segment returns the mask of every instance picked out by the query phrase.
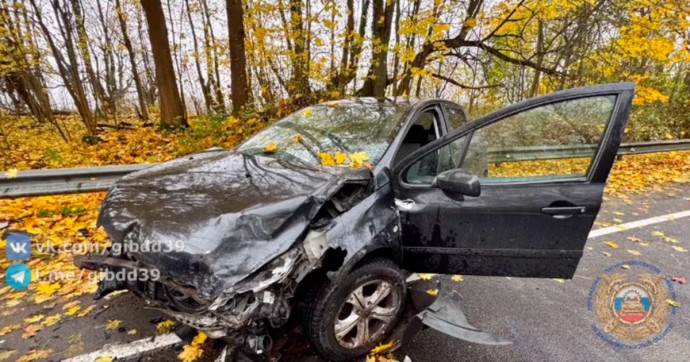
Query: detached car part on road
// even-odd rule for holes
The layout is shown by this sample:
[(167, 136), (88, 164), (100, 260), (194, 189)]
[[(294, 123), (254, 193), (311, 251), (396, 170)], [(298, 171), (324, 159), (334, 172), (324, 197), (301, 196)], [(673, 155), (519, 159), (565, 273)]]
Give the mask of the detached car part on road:
[[(324, 103), (291, 115), (258, 133), (234, 150), (214, 149), (177, 159), (126, 176), (109, 191), (98, 218), (120, 253), (75, 257), (77, 266), (95, 270), (160, 271), (160, 280), (102, 280), (99, 295), (126, 288), (143, 297), (147, 303), (216, 338), (226, 338), (251, 347), (257, 354), (271, 350), (266, 335), (284, 325), (300, 304), (306, 330), (314, 346), (328, 360), (343, 360), (362, 355), (389, 335), (399, 321), (408, 300), (406, 278), (409, 272), (495, 276), (572, 278), (601, 203), (604, 187), (621, 140), (631, 107), (634, 84), (622, 83), (566, 90), (522, 102), (470, 122), (461, 106), (441, 100), (417, 101), (366, 98)], [(471, 327), (449, 297), (417, 315), (430, 327), (474, 342), (503, 343), (500, 339), (485, 336)], [(371, 167), (346, 168), (321, 165), (324, 155), (353, 154), (367, 154)], [(547, 150), (531, 160), (514, 161), (512, 153), (522, 148)], [(590, 153), (565, 154), (558, 146), (589, 145)]]

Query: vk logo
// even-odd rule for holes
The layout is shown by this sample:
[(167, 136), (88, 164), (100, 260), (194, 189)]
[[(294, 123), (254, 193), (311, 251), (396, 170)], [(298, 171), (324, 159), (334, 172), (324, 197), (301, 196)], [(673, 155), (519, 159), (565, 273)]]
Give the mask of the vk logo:
[(6, 281), (8, 285), (12, 288), (16, 290), (21, 290), (26, 288), (29, 284), (31, 280), (31, 271), (27, 265), (21, 263), (17, 263), (9, 266), (6, 272)]
[(31, 243), (30, 236), (24, 233), (8, 232), (6, 236), (6, 255), (7, 259), (12, 260), (26, 260), (30, 258), (31, 252)]

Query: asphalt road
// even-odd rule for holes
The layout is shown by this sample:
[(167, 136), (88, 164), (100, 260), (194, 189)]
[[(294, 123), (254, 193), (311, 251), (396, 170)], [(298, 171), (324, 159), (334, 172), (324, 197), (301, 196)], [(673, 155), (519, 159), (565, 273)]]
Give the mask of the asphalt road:
[[(678, 245), (690, 250), (690, 218), (660, 223), (590, 239), (574, 279), (563, 282), (551, 279), (499, 278), (466, 276), (463, 282), (443, 281), (458, 290), (464, 298), (463, 306), (470, 322), (479, 328), (513, 341), (512, 345), (499, 347), (470, 344), (431, 330), (425, 330), (395, 354), (401, 360), (408, 355), (413, 362), (441, 361), (690, 361), (690, 284), (673, 284), (679, 306), (672, 318), (673, 327), (667, 336), (652, 346), (635, 350), (616, 348), (597, 337), (591, 328), (595, 317), (587, 308), (587, 296), (594, 280), (608, 267), (623, 261), (634, 260), (646, 262), (659, 268), (668, 276), (682, 276), (690, 279), (690, 252), (681, 253), (672, 249), (672, 244), (651, 233), (658, 231), (679, 241)], [(81, 298), (82, 308), (94, 303), (97, 309), (86, 317), (66, 320), (42, 331), (32, 338), (25, 341), (17, 331), (0, 338), (0, 350), (16, 349), (15, 358), (33, 349), (49, 348), (53, 350), (48, 360), (59, 360), (99, 350), (106, 344), (125, 343), (156, 335), (155, 325), (164, 316), (160, 312), (144, 308), (143, 302), (128, 293), (95, 303), (87, 297)], [(635, 197), (631, 204), (616, 198), (606, 200), (594, 228), (600, 228), (690, 209), (690, 185), (682, 185)], [(23, 325), (22, 319), (51, 306), (26, 305), (16, 308), (11, 315), (2, 315), (0, 327), (16, 323)], [(172, 361), (181, 349), (181, 343), (155, 352), (141, 355), (133, 360), (152, 361)], [(122, 320), (119, 328), (111, 331), (103, 327), (108, 320)], [(218, 350), (211, 343), (202, 360), (211, 360)], [(650, 244), (646, 248), (628, 239), (632, 235)], [(621, 246), (617, 250), (606, 245), (605, 241), (614, 241)], [(629, 254), (628, 249), (640, 251), (640, 256)]]

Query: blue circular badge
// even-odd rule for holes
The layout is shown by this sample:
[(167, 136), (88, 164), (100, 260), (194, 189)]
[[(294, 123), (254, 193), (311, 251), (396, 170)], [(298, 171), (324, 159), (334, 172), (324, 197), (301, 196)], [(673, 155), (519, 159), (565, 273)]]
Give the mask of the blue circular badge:
[(646, 263), (638, 261), (628, 261), (608, 267), (603, 274), (595, 280), (591, 288), (588, 299), (588, 310), (594, 314), (596, 322), (591, 325), (597, 336), (615, 347), (629, 349), (638, 349), (655, 344), (668, 334), (673, 325), (672, 318), (676, 311), (666, 301), (675, 299), (676, 295), (670, 280), (666, 278), (659, 269)]
[(6, 272), (6, 281), (8, 285), (12, 288), (16, 290), (21, 290), (26, 288), (29, 284), (31, 280), (31, 271), (29, 267), (25, 264), (21, 263), (17, 263), (9, 266)]

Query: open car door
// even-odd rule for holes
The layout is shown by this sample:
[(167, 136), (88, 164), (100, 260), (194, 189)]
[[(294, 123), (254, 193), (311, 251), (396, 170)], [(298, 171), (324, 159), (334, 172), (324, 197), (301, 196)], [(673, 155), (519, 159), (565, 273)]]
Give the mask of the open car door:
[(605, 184), (618, 150), (630, 112), (635, 83), (621, 83), (579, 88), (558, 92), (521, 102), (483, 117), (459, 128), (408, 156), (394, 168), (392, 180), (397, 204), (401, 214), (404, 262), (409, 270), (417, 272), (495, 276), (572, 278), (582, 254), (587, 237), (600, 208)]

